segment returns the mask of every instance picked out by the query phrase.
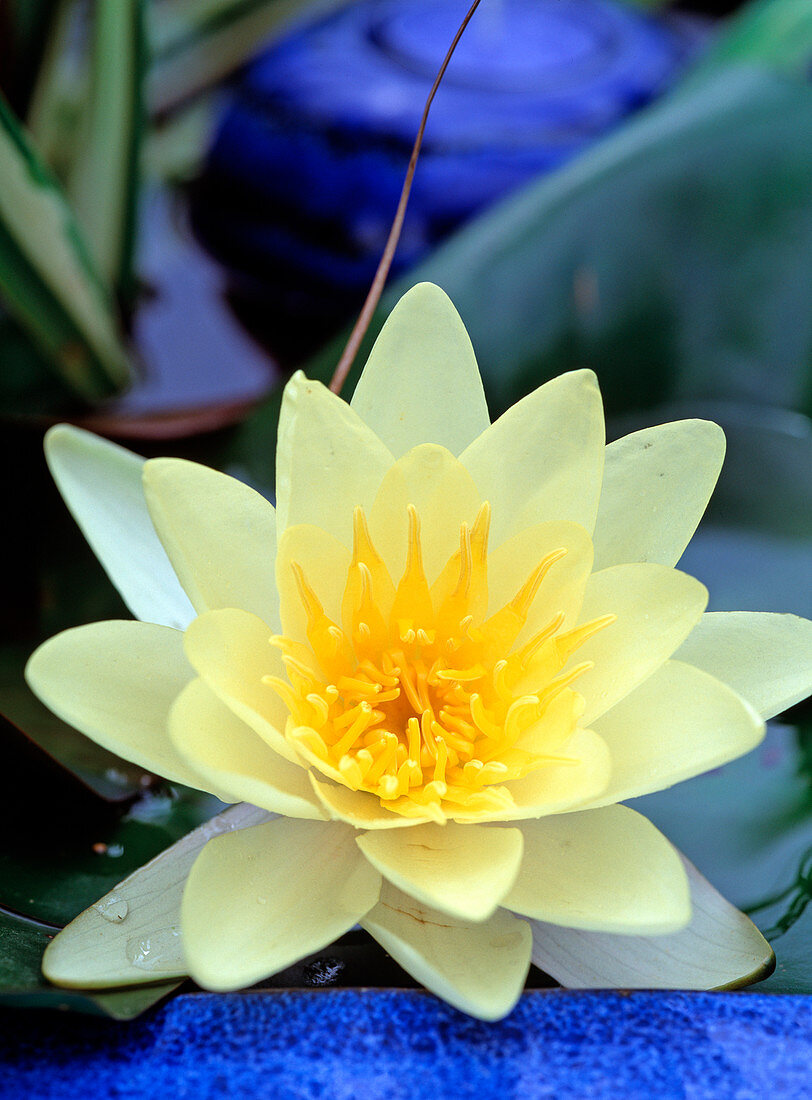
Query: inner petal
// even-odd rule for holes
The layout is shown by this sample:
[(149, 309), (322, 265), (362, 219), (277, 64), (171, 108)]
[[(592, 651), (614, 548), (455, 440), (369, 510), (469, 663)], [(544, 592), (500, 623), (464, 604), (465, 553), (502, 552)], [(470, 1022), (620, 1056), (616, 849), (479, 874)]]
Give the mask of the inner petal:
[(434, 444), (423, 444), (411, 450), (393, 465), (383, 479), (369, 514), (369, 528), (373, 541), (394, 579), (400, 577), (404, 571), (408, 541), (408, 506), (413, 504), (419, 515), (423, 531), (422, 550), (427, 577), (431, 583), (458, 547), (460, 526), (464, 522), (472, 524), (482, 501), (476, 485), (471, 476), (458, 460), (445, 448)]

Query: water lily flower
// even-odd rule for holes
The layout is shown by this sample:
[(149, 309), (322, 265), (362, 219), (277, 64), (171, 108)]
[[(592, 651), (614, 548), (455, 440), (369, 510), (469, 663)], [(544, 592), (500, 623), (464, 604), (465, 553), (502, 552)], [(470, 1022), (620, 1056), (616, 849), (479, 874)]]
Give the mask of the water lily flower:
[(689, 925), (692, 908), (684, 863), (660, 831), (622, 802), (704, 772), (753, 748), (762, 738), (765, 719), (808, 693), (812, 624), (790, 615), (707, 614), (704, 586), (675, 567), (703, 512), (721, 467), (725, 439), (717, 426), (696, 419), (640, 431), (605, 448), (602, 406), (594, 374), (575, 370), (540, 387), (491, 425), (473, 352), (462, 322), (442, 290), (423, 283), (404, 296), (383, 329), (349, 405), (298, 372), (286, 386), (279, 427), (276, 509), (246, 485), (210, 469), (174, 458), (146, 461), (71, 428), (57, 427), (47, 439), (49, 461), (62, 493), (138, 621), (100, 623), (66, 631), (41, 646), (28, 663), (28, 682), (53, 711), (105, 747), (165, 777), (268, 811), (268, 820), (212, 838), (188, 873), (181, 913), (183, 949), (191, 976), (210, 990), (243, 988), (324, 947), (360, 922), (410, 974), (463, 1011), (492, 1020), (509, 1012), (524, 986), (535, 932), (575, 929), (580, 937), (665, 937)]

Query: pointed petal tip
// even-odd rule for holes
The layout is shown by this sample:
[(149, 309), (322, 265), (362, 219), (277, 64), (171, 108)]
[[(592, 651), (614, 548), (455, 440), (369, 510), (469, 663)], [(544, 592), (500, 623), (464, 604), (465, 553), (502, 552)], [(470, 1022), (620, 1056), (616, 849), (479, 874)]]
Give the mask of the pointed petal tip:
[(454, 308), (452, 300), (445, 290), (437, 284), (430, 281), (424, 280), (413, 285), (403, 294), (394, 308), (397, 309), (400, 304), (406, 301), (411, 303), (423, 300), (427, 302), (434, 301), (444, 304), (449, 304)]

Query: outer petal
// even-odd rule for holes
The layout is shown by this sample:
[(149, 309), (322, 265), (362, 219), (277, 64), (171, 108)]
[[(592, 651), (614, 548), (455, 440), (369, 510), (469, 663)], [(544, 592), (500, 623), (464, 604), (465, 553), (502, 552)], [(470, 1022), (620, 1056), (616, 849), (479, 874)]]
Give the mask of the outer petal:
[(562, 752), (571, 762), (566, 764), (545, 766), (520, 779), (506, 784), (516, 804), (516, 809), (469, 816), (461, 813), (453, 815), (455, 821), (463, 823), (489, 820), (512, 821), (544, 816), (582, 807), (601, 794), (608, 785), (611, 768), (611, 760), (608, 748), (601, 738), (591, 730), (577, 730)]
[(582, 723), (589, 725), (632, 690), (667, 660), (701, 618), (708, 597), (706, 587), (689, 575), (662, 566), (650, 564), (631, 564), (613, 567), (592, 575), (587, 585), (580, 620), (585, 623), (608, 613), (616, 614), (617, 620), (581, 646), (571, 658), (571, 665), (593, 660), (594, 666), (577, 681), (576, 688), (587, 701)]
[(200, 776), (178, 755), (167, 733), (167, 721), (170, 708), (193, 674), (183, 654), (182, 633), (166, 627), (130, 621), (110, 621), (83, 626), (62, 632), (41, 645), (30, 658), (25, 675), (32, 689), (53, 712), (105, 748), (153, 772), (194, 787), (207, 789)]
[(226, 990), (247, 986), (330, 944), (349, 929), (377, 903), (381, 878), (357, 849), (352, 829), (333, 823), (281, 819), (215, 838), (206, 846), (191, 870), (183, 897), (181, 919), (184, 948), (192, 977), (207, 989)]
[(270, 644), (271, 630), (262, 620), (248, 613), (234, 609), (221, 609), (198, 617), (184, 634), (184, 647), (188, 660), (211, 691), (239, 718), (250, 726), (277, 753), (293, 763), (298, 763), (298, 757), (283, 735), (288, 716), (287, 708), (271, 687), (262, 682), (265, 675), (285, 676), (280, 651)]
[(683, 931), (664, 936), (631, 936), (589, 932), (533, 921), (533, 962), (568, 988), (600, 988), (733, 989), (767, 977), (774, 967), (775, 959), (769, 945), (755, 926), (719, 894), (683, 856), (691, 888), (693, 919)]
[(646, 818), (623, 806), (608, 806), (602, 809), (559, 815), (521, 823), (520, 828), (525, 840), (525, 854), (517, 881), (504, 900), (504, 906), (520, 914), (572, 928), (626, 934), (660, 935), (675, 932), (688, 925), (691, 914), (687, 877), (678, 854), (661, 833)]
[(386, 446), (349, 406), (320, 383), (309, 380), (298, 371), (286, 385), (280, 416), (277, 451), (277, 527), (279, 535), (288, 527), (304, 523), (318, 525), (351, 547), (353, 507), (359, 505), (368, 508), (386, 471), (394, 460)]
[(137, 618), (183, 629), (194, 616), (194, 611), (175, 574), (155, 531), (144, 499), (141, 478), (144, 461), (130, 452), (89, 433), (66, 425), (57, 425), (46, 434), (45, 453), (51, 473), (71, 513), (126, 604)]
[(607, 790), (591, 804), (602, 805), (622, 801), (659, 790), (719, 766), (751, 750), (764, 737), (764, 724), (750, 705), (722, 682), (692, 666), (671, 660), (595, 722), (595, 729), (606, 741), (612, 757), (612, 776)]
[(466, 921), (483, 921), (492, 915), (514, 882), (522, 860), (522, 833), (517, 828), (491, 828), (473, 825), (449, 825), (424, 824), (407, 831), (380, 830), (360, 836), (356, 842), (363, 853), (388, 881), (419, 902)]
[(708, 421), (688, 420), (638, 431), (609, 445), (606, 450), (604, 476), (594, 536), (596, 571), (625, 562), (653, 562), (671, 566), (677, 563), (697, 526), (717, 481), (725, 453), (725, 437), (720, 427)]
[(390, 469), (382, 483), (368, 518), (370, 534), (374, 545), (386, 564), (393, 582), (397, 584), (405, 567), (408, 538), (408, 504), (415, 505), (421, 524), (423, 563), (430, 584), (434, 581), (451, 556), (459, 549), (461, 523), (473, 524), (482, 500), (470, 475), (461, 463), (445, 448), (434, 444), (424, 444), (408, 452)]
[(227, 802), (245, 801), (283, 816), (324, 820), (326, 815), (315, 798), (305, 769), (280, 757), (247, 725), (238, 718), (201, 680), (192, 681), (179, 695), (169, 715), (169, 732), (173, 743), (181, 757), (216, 789), (228, 793)]
[(278, 624), (278, 600), (273, 567), (276, 551), (276, 519), (273, 507), (257, 492), (233, 478), (198, 464), (178, 459), (159, 459), (146, 462), (143, 473), (144, 495), (156, 530), (179, 578), (198, 613), (225, 607), (238, 607), (256, 614), (272, 625)]
[(352, 407), (378, 435), (397, 458), (419, 443), (439, 443), (457, 455), (490, 425), (490, 420), (473, 348), (462, 321), (450, 300), (440, 288), (430, 283), (421, 283), (407, 292), (392, 311), (376, 341), (352, 398)]
[(708, 672), (730, 686), (751, 703), (764, 719), (771, 718), (812, 693), (812, 622), (794, 615), (750, 612), (707, 613), (677, 652), (676, 657)]
[(379, 902), (360, 923), (405, 970), (434, 993), (466, 1013), (487, 1020), (497, 1020), (508, 1014), (520, 996), (529, 967), (532, 938), (528, 924), (501, 910), (485, 922), (467, 923), (423, 905), (384, 881)]
[(185, 977), (188, 972), (180, 937), (180, 911), (183, 888), (194, 861), (206, 843), (221, 832), (245, 828), (268, 820), (269, 814), (253, 806), (241, 804), (231, 807), (196, 829), (133, 873), (71, 922), (48, 946), (43, 959), (43, 971), (49, 980), (61, 986), (85, 988), (104, 988), (153, 982), (172, 977)]
[(459, 456), (472, 475), (482, 497), (492, 504), (491, 545), (495, 547), (526, 527), (542, 522), (567, 520), (579, 523), (591, 533), (595, 522), (604, 460), (604, 426), (601, 400), (594, 374), (586, 370), (567, 373), (545, 384), (509, 409)]

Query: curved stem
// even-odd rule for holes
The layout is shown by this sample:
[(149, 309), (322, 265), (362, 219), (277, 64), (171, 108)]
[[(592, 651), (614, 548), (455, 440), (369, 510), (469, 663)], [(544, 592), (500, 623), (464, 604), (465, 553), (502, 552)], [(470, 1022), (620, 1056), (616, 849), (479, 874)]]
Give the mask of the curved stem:
[(398, 243), (405, 215), (412, 183), (422, 144), (425, 128), (432, 103), (453, 54), (465, 30), (481, 0), (474, 0), (456, 34), (435, 79), (427, 98), (414, 144), (394, 220), (379, 264), (365, 302), (337, 365), (329, 386), (333, 393), (339, 394), (342, 388), (380, 299)]

